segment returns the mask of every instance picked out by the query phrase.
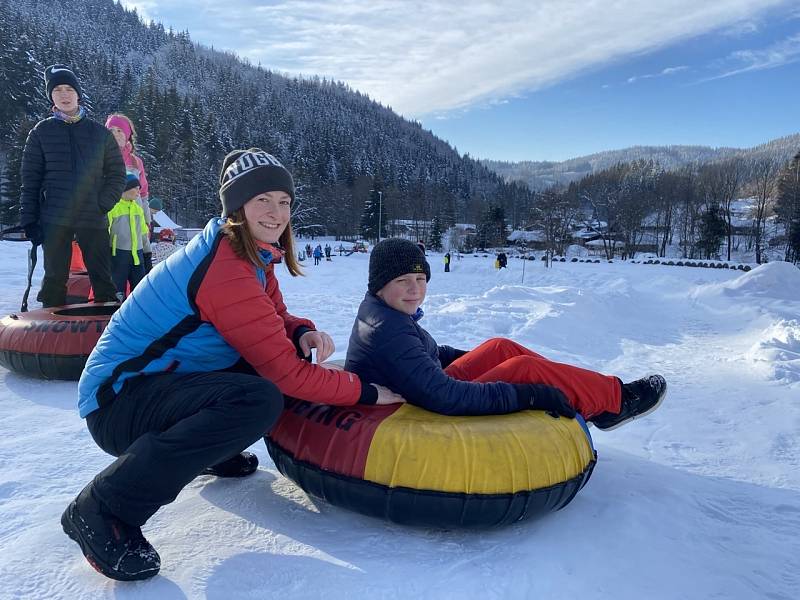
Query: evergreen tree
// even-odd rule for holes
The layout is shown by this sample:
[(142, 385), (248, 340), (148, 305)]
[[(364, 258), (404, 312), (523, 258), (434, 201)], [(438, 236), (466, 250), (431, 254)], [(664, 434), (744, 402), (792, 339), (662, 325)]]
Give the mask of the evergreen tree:
[(501, 246), (505, 244), (507, 237), (507, 227), (505, 221), (505, 212), (502, 207), (495, 205), (490, 205), (483, 213), (478, 225), (477, 238), (477, 243), (480, 248), (486, 248), (492, 246)]
[(387, 220), (383, 210), (384, 203), (382, 198), (383, 192), (378, 189), (373, 189), (365, 203), (363, 211), (359, 230), (363, 238), (368, 240), (378, 242), (380, 229), (380, 239), (386, 237)]
[(428, 247), (435, 251), (441, 251), (442, 247), (442, 236), (443, 232), (442, 228), (441, 219), (437, 213), (433, 218), (430, 229), (428, 239)]
[(726, 221), (722, 215), (719, 205), (715, 204), (711, 204), (701, 218), (700, 231), (700, 237), (697, 245), (706, 258), (717, 258), (719, 254), (719, 249), (722, 242), (725, 238), (728, 230)]

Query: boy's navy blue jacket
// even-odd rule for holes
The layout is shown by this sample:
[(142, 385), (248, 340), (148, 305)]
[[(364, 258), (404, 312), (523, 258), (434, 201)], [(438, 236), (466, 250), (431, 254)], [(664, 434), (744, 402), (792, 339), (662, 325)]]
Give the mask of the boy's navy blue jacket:
[(349, 341), (345, 369), (359, 375), (363, 380), (382, 385), (403, 396), (408, 402), (430, 411), (448, 415), (477, 415), (513, 413), (529, 406), (521, 406), (514, 385), (506, 383), (477, 383), (461, 381), (448, 376), (442, 369), (464, 353), (449, 346), (438, 346), (432, 336), (418, 324), (418, 315), (413, 317), (391, 308), (378, 297), (367, 293), (359, 308)]

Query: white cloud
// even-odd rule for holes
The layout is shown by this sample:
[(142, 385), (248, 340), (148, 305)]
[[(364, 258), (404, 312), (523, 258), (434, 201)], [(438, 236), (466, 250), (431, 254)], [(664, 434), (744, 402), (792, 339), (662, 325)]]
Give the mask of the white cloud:
[(796, 34), (762, 49), (749, 49), (741, 50), (731, 53), (727, 58), (715, 65), (718, 68), (722, 67), (723, 73), (704, 79), (700, 82), (705, 82), (729, 77), (749, 72), (780, 67), (800, 61), (800, 34)]
[(681, 66), (664, 68), (660, 72), (641, 75), (639, 76), (633, 76), (627, 79), (626, 83), (630, 84), (634, 83), (639, 80), (646, 79), (656, 78), (658, 77), (674, 75), (674, 74), (688, 69), (688, 66), (683, 65)]
[(128, 9), (136, 9), (137, 13), (147, 22), (154, 20), (158, 21), (158, 8), (160, 3), (156, 0), (120, 0), (121, 5)]
[(671, 75), (688, 69), (689, 67), (685, 65), (674, 67), (670, 67), (663, 69), (660, 73), (660, 75)]
[(762, 24), (754, 20), (744, 20), (731, 26), (721, 33), (731, 37), (744, 37), (758, 32)]
[(210, 0), (163, 0), (156, 2), (145, 0), (123, 2), (179, 29), (188, 29), (195, 41), (229, 49), (274, 70), (307, 75), (316, 74), (341, 80), (411, 118), (489, 103), (541, 88), (624, 57), (662, 47), (675, 41), (751, 20), (767, 8), (786, 3), (790, 0), (716, 0), (708, 3), (695, 0), (660, 0), (652, 3), (639, 0), (497, 0), (489, 2), (468, 2), (452, 0), (274, 0), (229, 0), (224, 4)]

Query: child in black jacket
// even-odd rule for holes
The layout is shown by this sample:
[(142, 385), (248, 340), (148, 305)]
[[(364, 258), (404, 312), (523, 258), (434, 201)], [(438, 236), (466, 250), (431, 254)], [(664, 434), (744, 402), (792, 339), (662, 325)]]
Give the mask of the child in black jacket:
[(360, 306), (351, 334), (345, 368), (400, 394), (410, 403), (434, 412), (451, 415), (503, 414), (528, 409), (544, 410), (570, 418), (577, 412), (601, 429), (612, 429), (656, 409), (666, 395), (666, 381), (656, 374), (626, 385), (615, 377), (569, 365), (553, 362), (510, 340), (499, 338), (490, 339), (469, 352), (438, 344), (431, 335), (418, 324), (423, 315), (421, 308), (431, 274), (426, 258), (416, 244), (404, 239), (386, 239), (374, 247), (370, 258), (368, 291)]

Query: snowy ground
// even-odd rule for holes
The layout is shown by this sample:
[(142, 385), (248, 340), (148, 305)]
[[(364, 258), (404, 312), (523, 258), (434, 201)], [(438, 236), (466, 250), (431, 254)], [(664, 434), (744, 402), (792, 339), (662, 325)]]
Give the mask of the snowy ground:
[[(800, 583), (800, 269), (774, 262), (749, 272), (648, 265), (559, 263), (547, 271), (540, 262), (526, 262), (512, 259), (506, 272), (492, 269), (493, 258), (466, 256), (444, 275), (441, 255), (430, 255), (433, 271), (423, 324), (441, 342), (468, 349), (489, 336), (508, 336), (550, 357), (631, 379), (652, 371), (665, 374), (671, 394), (658, 413), (615, 431), (593, 433), (600, 460), (589, 484), (566, 509), (538, 520), (492, 531), (447, 531), (405, 528), (344, 511), (309, 497), (276, 472), (262, 444), (252, 446), (262, 461), (258, 474), (241, 482), (199, 477), (143, 530), (162, 555), (162, 572), (155, 580), (133, 584), (114, 583), (93, 572), (57, 521), (67, 502), (111, 459), (95, 446), (76, 412), (76, 383), (36, 381), (0, 370), (0, 598), (383, 598), (655, 598), (796, 599)], [(281, 285), (291, 312), (309, 317), (333, 336), (342, 359), (354, 314), (365, 289), (368, 255), (359, 254), (305, 267), (309, 277), (293, 279), (280, 269)], [(0, 242), (0, 315), (17, 311), (24, 286), (26, 244)]]

